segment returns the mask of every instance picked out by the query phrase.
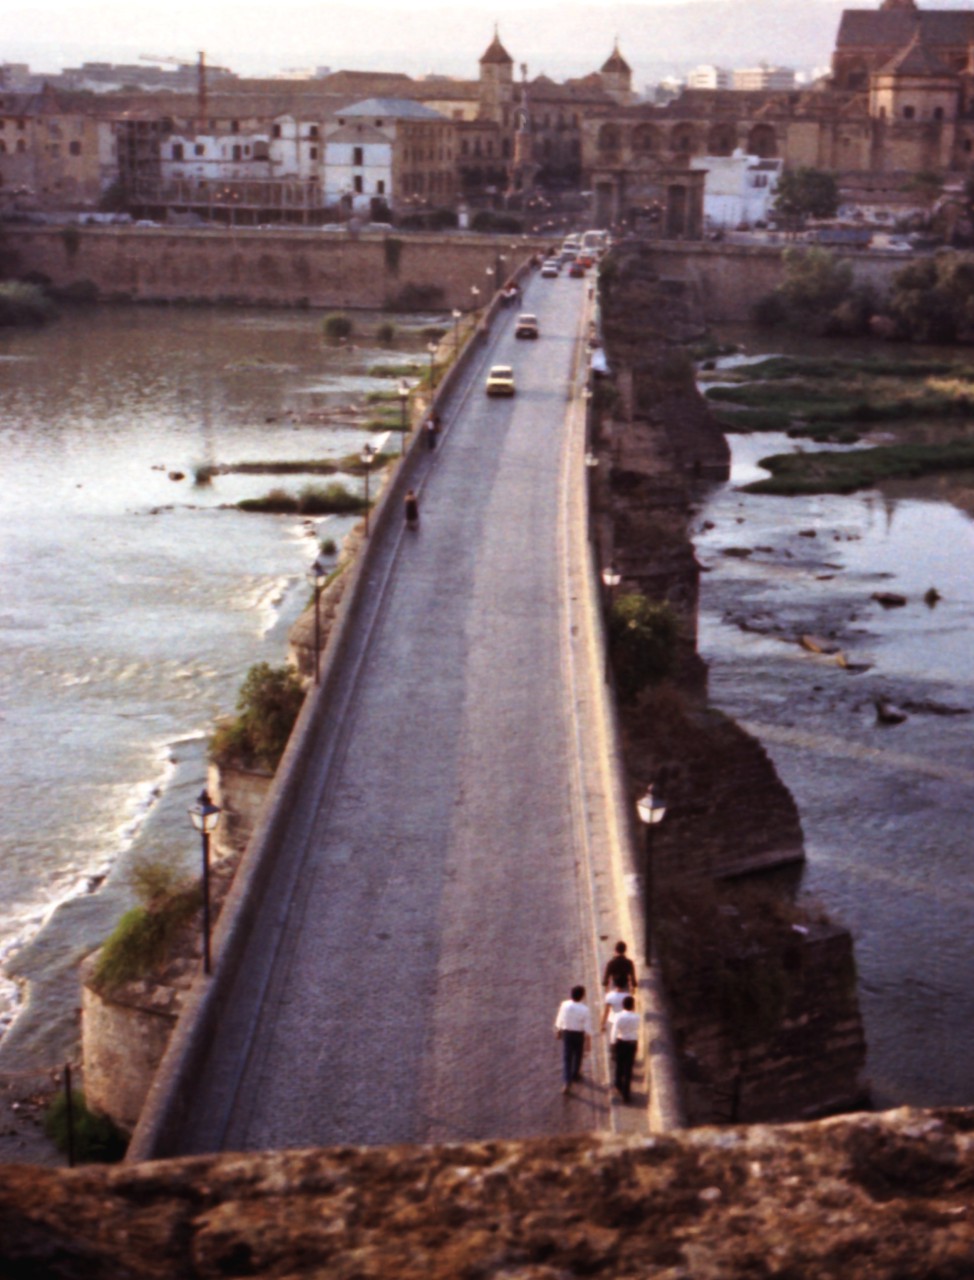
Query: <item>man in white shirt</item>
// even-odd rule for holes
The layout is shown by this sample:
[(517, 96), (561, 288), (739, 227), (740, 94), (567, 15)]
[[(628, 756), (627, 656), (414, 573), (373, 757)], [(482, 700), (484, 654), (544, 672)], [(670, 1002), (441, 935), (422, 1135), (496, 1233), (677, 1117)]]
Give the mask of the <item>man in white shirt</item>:
[(629, 1103), (633, 1068), (638, 1042), (641, 1024), (640, 1016), (635, 1012), (635, 1000), (630, 994), (624, 997), (622, 1010), (616, 1015), (611, 1024), (611, 1038), (615, 1048), (615, 1086), (625, 1102)]
[(584, 1053), (590, 1047), (592, 1030), (590, 1010), (584, 1002), (585, 986), (577, 985), (571, 989), (571, 998), (561, 1002), (555, 1021), (555, 1031), (563, 1046), (563, 1093), (568, 1094), (574, 1081), (580, 1078)]

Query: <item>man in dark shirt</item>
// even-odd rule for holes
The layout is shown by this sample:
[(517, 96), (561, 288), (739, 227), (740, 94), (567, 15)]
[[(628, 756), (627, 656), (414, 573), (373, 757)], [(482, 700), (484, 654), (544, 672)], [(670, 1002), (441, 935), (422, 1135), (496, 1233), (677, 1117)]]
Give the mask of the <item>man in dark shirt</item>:
[(615, 954), (606, 964), (603, 980), (604, 987), (608, 989), (614, 986), (623, 991), (636, 991), (637, 983), (635, 967), (632, 961), (626, 954), (627, 944), (623, 941), (618, 941), (615, 947)]

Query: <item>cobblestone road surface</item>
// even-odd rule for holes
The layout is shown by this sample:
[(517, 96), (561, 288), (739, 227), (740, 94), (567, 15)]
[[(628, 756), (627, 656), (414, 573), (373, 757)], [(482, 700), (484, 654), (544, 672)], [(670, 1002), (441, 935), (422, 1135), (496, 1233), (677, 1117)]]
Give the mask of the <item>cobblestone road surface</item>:
[[(445, 434), (423, 477), (420, 532), (399, 534), (370, 575), (377, 608), (358, 648), (359, 666), (340, 720), (324, 735), (322, 763), (294, 817), (279, 882), (269, 892), (249, 951), (236, 977), (233, 1013), (221, 1027), (181, 1146), (186, 1152), (524, 1136), (602, 1127), (611, 1119), (603, 1050), (599, 1044), (574, 1099), (561, 1096), (553, 1013), (572, 983), (585, 982), (599, 1011), (599, 969), (613, 940), (611, 876), (593, 860), (585, 783), (579, 776), (578, 705), (571, 678), (571, 586), (566, 584), (566, 538), (580, 512), (568, 503), (567, 466), (571, 416), (581, 414), (575, 372), (587, 284), (567, 279), (532, 281), (522, 304), (541, 318), (540, 341), (514, 341), (511, 314), (499, 317), (483, 359), (447, 409)], [(487, 363), (513, 363), (519, 390), (511, 401), (487, 400), (482, 388)]]

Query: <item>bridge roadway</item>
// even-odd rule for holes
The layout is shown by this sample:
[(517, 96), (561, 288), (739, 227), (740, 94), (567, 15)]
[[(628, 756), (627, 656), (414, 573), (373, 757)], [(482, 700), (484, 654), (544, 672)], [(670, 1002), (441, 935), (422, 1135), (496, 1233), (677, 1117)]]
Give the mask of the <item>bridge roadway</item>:
[[(440, 446), (423, 464), (420, 532), (395, 529), (362, 586), (375, 597), (331, 724), (321, 735), (322, 760), (294, 808), (285, 847), (235, 983), (230, 1015), (223, 1017), (176, 1149), (185, 1152), (515, 1137), (644, 1124), (644, 1107), (621, 1108), (610, 1101), (605, 1053), (598, 1037), (583, 1083), (567, 1101), (560, 1092), (560, 1048), (551, 1031), (556, 1007), (575, 981), (587, 984), (597, 1022), (600, 971), (618, 928), (618, 875), (608, 867), (599, 813), (603, 784), (584, 775), (599, 747), (591, 742), (586, 709), (602, 677), (598, 658), (584, 646), (579, 561), (584, 558), (583, 421), (579, 366), (587, 313), (587, 282), (565, 278), (529, 282), (522, 307), (538, 313), (542, 337), (536, 342), (513, 339), (513, 313), (499, 313), (484, 351), (450, 399)], [(512, 400), (487, 399), (482, 390), (486, 366), (502, 361), (515, 366), (518, 390)]]

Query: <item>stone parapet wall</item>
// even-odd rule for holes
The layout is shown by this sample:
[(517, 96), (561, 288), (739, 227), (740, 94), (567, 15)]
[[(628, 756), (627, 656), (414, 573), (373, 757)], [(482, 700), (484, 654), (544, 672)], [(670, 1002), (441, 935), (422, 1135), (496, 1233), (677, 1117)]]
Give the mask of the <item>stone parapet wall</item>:
[(582, 1277), (708, 1280), (753, 1280), (757, 1277), (895, 1280), (970, 1276), (974, 1257), (971, 1187), (974, 1182), (974, 1112), (904, 1110), (880, 1115), (860, 1115), (800, 1125), (703, 1129), (643, 1138), (578, 1133), (537, 1140), (232, 1154), (122, 1166), (58, 1170), (11, 1165), (0, 1167), (0, 1269), (6, 1276), (223, 1280), (227, 1277), (353, 1276), (366, 1280), (456, 1280), (460, 1277), (517, 1276), (527, 1280)]

